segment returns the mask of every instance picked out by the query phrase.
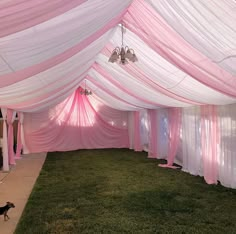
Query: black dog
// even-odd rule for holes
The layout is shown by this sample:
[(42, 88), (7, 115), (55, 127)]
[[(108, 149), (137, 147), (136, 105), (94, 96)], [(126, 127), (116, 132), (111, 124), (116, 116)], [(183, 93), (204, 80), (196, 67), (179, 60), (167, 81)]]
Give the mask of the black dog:
[(4, 221), (8, 221), (6, 220), (9, 219), (9, 215), (8, 217), (7, 213), (10, 208), (15, 208), (15, 205), (13, 203), (9, 202), (7, 202), (7, 203), (4, 207), (0, 207), (0, 215), (4, 215)]

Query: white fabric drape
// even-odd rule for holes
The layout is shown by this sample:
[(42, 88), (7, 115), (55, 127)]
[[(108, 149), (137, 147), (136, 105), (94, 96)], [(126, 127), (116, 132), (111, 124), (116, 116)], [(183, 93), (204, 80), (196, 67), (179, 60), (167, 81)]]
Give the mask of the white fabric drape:
[(3, 108), (1, 108), (2, 115), (3, 119), (3, 140), (2, 144), (3, 158), (3, 171), (9, 171), (9, 163), (8, 152), (8, 148), (7, 131), (7, 122), (6, 124), (7, 118), (7, 109)]
[[(216, 108), (218, 113), (217, 118), (218, 119), (217, 124), (220, 138), (216, 140), (219, 140), (219, 144), (217, 150), (217, 163), (212, 159), (210, 155), (206, 155), (207, 163), (212, 170), (215, 170), (217, 174), (216, 177), (221, 184), (227, 187), (236, 188), (236, 146), (235, 142), (236, 136), (236, 103), (231, 105), (217, 106)], [(182, 166), (182, 170), (191, 174), (203, 176), (209, 173), (208, 169), (204, 167), (202, 152), (202, 148), (205, 145), (202, 145), (201, 138), (202, 131), (201, 121), (204, 121), (207, 126), (209, 131), (211, 131), (211, 125), (210, 121), (202, 120), (201, 112), (199, 107), (192, 107), (190, 108), (184, 108), (183, 111), (182, 142), (182, 153), (183, 157)], [(209, 149), (211, 148), (211, 137), (205, 137), (203, 143), (207, 144)]]
[[(69, 49), (86, 39), (97, 31), (102, 28), (130, 4), (132, 0), (115, 1), (97, 0), (95, 1), (87, 1), (83, 4), (65, 13), (40, 24), (23, 31), (1, 38), (0, 39), (0, 60), (3, 66), (0, 70), (1, 75), (26, 68), (44, 61)], [(93, 55), (96, 55), (95, 50)]]
[[(168, 150), (169, 136), (168, 115), (168, 109), (166, 108), (162, 108), (155, 110), (149, 110), (149, 118), (147, 118), (148, 122), (148, 126), (149, 130), (148, 134), (149, 140), (149, 157), (152, 158), (163, 159), (167, 159)], [(150, 116), (152, 111), (156, 112), (154, 113), (152, 117)], [(153, 123), (149, 122), (153, 120)], [(154, 137), (154, 139), (151, 138)]]
[(201, 121), (200, 112), (200, 108), (198, 107), (191, 107), (189, 108), (183, 108), (182, 115), (182, 145), (181, 143), (182, 151), (181, 149), (182, 155), (182, 170), (186, 172), (188, 172), (193, 175), (202, 175), (201, 151), (201, 145), (200, 124), (200, 119)]
[(218, 108), (220, 132), (221, 139), (220, 137), (220, 143), (219, 152), (220, 150), (218, 161), (219, 165), (218, 172), (219, 180), (221, 184), (227, 187), (236, 188), (236, 104), (232, 104), (234, 105), (220, 106)]
[(147, 151), (148, 150), (149, 140), (149, 134), (150, 128), (149, 130), (149, 125), (148, 121), (149, 121), (148, 117), (148, 113), (147, 110), (142, 110), (140, 113), (140, 131), (141, 143), (143, 150)]
[(162, 159), (166, 159), (167, 158), (168, 148), (169, 137), (168, 122), (168, 110), (166, 109), (159, 109), (158, 112), (158, 120), (159, 124), (158, 129), (159, 127), (158, 138), (158, 158)]
[(183, 1), (175, 0), (164, 0), (160, 1), (152, 0), (147, 0), (158, 12), (182, 37), (208, 57), (212, 59), (212, 61), (227, 70), (233, 74), (236, 74), (236, 65), (235, 67), (236, 59), (235, 51), (236, 45), (236, 39), (235, 24), (236, 20), (235, 7), (235, 2), (230, 0), (220, 0), (222, 1), (214, 0), (209, 1), (201, 0), (196, 1), (194, 0)]
[[(82, 51), (71, 58), (60, 64), (37, 75), (22, 81), (3, 88), (0, 88), (0, 98), (2, 106), (11, 106), (13, 110), (15, 106), (19, 110), (29, 112), (39, 111), (48, 108), (57, 104), (61, 102), (73, 92), (78, 87), (80, 83), (83, 79), (85, 74), (91, 66), (93, 62), (94, 53), (98, 53), (102, 48), (104, 46), (105, 42), (110, 35), (111, 30), (93, 43), (87, 47)], [(22, 101), (25, 105), (21, 105)]]

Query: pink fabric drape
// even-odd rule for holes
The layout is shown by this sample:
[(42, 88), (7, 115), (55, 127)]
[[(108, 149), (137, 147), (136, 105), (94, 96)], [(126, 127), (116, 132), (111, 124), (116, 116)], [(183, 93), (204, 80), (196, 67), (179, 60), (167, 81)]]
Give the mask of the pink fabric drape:
[(205, 181), (209, 184), (217, 184), (218, 168), (217, 156), (220, 136), (220, 133), (217, 121), (217, 115), (216, 106), (209, 105), (207, 106), (201, 106), (201, 136), (203, 164), (203, 172)]
[(3, 140), (2, 144), (3, 158), (3, 171), (9, 171), (9, 164), (8, 151), (8, 147), (7, 130), (7, 109), (3, 108), (1, 108), (2, 115), (3, 119)]
[(17, 138), (17, 147), (15, 157), (15, 159), (20, 159), (21, 157), (22, 143), (22, 139), (21, 139), (23, 127), (22, 124), (23, 126), (23, 113), (18, 112), (18, 123)]
[(116, 25), (118, 23), (119, 23), (123, 16), (126, 12), (126, 8), (118, 15), (109, 22), (103, 27), (99, 29), (94, 33), (76, 45), (59, 54), (40, 63), (31, 66), (21, 70), (11, 73), (0, 76), (0, 87), (2, 87), (7, 86), (25, 79), (35, 75), (48, 69), (49, 69), (70, 58), (82, 50), (100, 37), (110, 29)]
[(15, 112), (13, 110), (9, 109), (7, 111), (7, 116), (8, 132), (8, 149), (9, 159), (9, 163), (10, 165), (14, 165), (15, 163), (15, 155), (13, 147), (14, 147), (14, 136), (13, 127), (13, 123), (15, 119)]
[(49, 0), (51, 1), (45, 0), (36, 1), (26, 0), (15, 0), (13, 1), (9, 1), (1, 3), (0, 8), (0, 15), (1, 19), (0, 30), (0, 38), (8, 35), (28, 28), (41, 23), (67, 11), (74, 8), (86, 1), (87, 0)]
[(141, 142), (140, 127), (140, 113), (137, 111), (135, 111), (134, 114), (134, 150), (136, 151), (140, 151), (144, 150), (142, 148)]
[(169, 108), (168, 111), (168, 116), (169, 134), (168, 155), (167, 158), (167, 164), (159, 164), (159, 166), (172, 168), (174, 169), (179, 167), (173, 166), (174, 161), (177, 151), (179, 144), (180, 136), (180, 132), (182, 121), (182, 113), (181, 108)]
[[(196, 102), (189, 99), (187, 99), (177, 94), (166, 88), (161, 86), (158, 82), (155, 82), (155, 79), (151, 79), (147, 74), (145, 74), (143, 70), (138, 67), (135, 63), (128, 63), (130, 64), (126, 66), (120, 65), (121, 68), (125, 70), (134, 77), (135, 77), (135, 79), (145, 83), (147, 85), (151, 88), (152, 88), (156, 91), (167, 96), (183, 102), (188, 103), (194, 105), (200, 105), (204, 103), (202, 103)], [(112, 52), (113, 48), (114, 47), (110, 44), (107, 44), (103, 51), (102, 50), (103, 54), (104, 54), (109, 57)], [(162, 106), (164, 106), (160, 104), (160, 108)]]
[(151, 158), (157, 158), (158, 156), (158, 129), (157, 114), (158, 110), (148, 110), (149, 120), (150, 124), (149, 125), (149, 132), (150, 130), (149, 137), (149, 142), (148, 157)]
[(235, 76), (232, 75), (213, 62), (208, 58), (199, 52), (174, 31), (165, 21), (146, 1), (140, 0), (134, 0), (130, 6), (127, 13), (125, 14), (123, 19), (126, 27), (136, 34), (154, 50), (167, 60), (200, 82), (220, 92), (229, 96), (236, 97), (235, 80)]
[(118, 111), (108, 107), (105, 108), (106, 111), (113, 112), (117, 117), (122, 118), (117, 122), (124, 122), (124, 126), (114, 126), (114, 119), (108, 120), (103, 117), (104, 107), (100, 103), (96, 110), (88, 97), (79, 92), (83, 89), (79, 88), (68, 98), (63, 102), (47, 111), (32, 114), (24, 113), (24, 131), (25, 143), (29, 153), (36, 152), (64, 151), (80, 149), (103, 148), (129, 148), (129, 142), (127, 126), (127, 113), (124, 117), (124, 112)]
[(126, 101), (124, 97), (116, 95), (111, 91), (107, 88), (104, 87), (101, 83), (96, 81), (97, 80), (92, 79), (94, 78), (88, 75), (87, 78), (91, 81), (100, 89), (104, 91), (108, 94), (116, 99), (125, 103), (136, 107), (137, 106), (132, 103)]
[(157, 83), (154, 82), (150, 80), (150, 78), (137, 66), (133, 63), (131, 63), (130, 66), (122, 66), (126, 71), (132, 75), (138, 80), (145, 81), (150, 87), (163, 94), (167, 96), (183, 102), (188, 103), (194, 105), (200, 105), (201, 103), (190, 100), (180, 96), (163, 87)]
[(117, 86), (120, 89), (131, 96), (137, 99), (146, 103), (156, 105), (160, 105), (155, 101), (150, 101), (145, 98), (146, 97), (135, 95), (135, 94), (131, 92), (131, 90), (122, 84), (121, 84), (114, 79), (110, 74), (97, 63), (96, 62), (93, 66), (94, 69), (108, 80), (113, 84)]

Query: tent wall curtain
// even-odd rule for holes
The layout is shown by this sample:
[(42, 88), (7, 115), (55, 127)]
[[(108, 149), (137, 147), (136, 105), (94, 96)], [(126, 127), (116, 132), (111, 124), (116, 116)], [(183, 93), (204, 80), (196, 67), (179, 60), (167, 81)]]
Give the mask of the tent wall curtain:
[(8, 145), (7, 128), (7, 109), (3, 108), (1, 108), (1, 111), (3, 119), (3, 141), (2, 145), (3, 157), (3, 171), (9, 171), (9, 162), (8, 149)]
[(149, 125), (148, 114), (148, 110), (144, 109), (145, 110), (140, 111), (140, 136), (141, 146), (142, 150), (147, 151), (148, 151), (149, 145)]
[(203, 167), (204, 178), (207, 183), (210, 184), (217, 184), (218, 168), (218, 163), (217, 156), (218, 158), (219, 141), (219, 137), (220, 131), (219, 131), (217, 115), (216, 110), (216, 106), (201, 106), (201, 147), (202, 151)]
[(158, 138), (157, 136), (158, 142), (158, 158), (163, 159), (167, 159), (169, 142), (169, 126), (168, 113), (168, 109), (166, 108), (160, 109), (159, 108), (157, 113), (158, 115), (157, 120), (158, 118)]
[(182, 122), (182, 109), (180, 108), (169, 108), (168, 111), (168, 118), (169, 134), (168, 151), (167, 160), (167, 164), (159, 164), (159, 166), (163, 167), (174, 168), (174, 169), (178, 167), (174, 166), (173, 165), (176, 155), (179, 146), (180, 134), (180, 130)]
[(159, 108), (161, 109), (153, 110), (148, 109), (148, 130), (149, 128), (148, 136), (149, 142), (148, 147), (148, 157), (150, 158), (167, 159), (169, 138), (168, 137), (169, 133), (168, 114), (168, 109), (166, 108)]
[[(80, 149), (103, 148), (129, 148), (129, 142), (127, 125), (128, 117), (127, 112), (120, 111), (107, 107), (100, 103), (91, 103), (88, 97), (79, 92), (83, 89), (79, 88), (68, 98), (63, 102), (47, 111), (32, 114), (28, 113), (24, 113), (24, 135), (26, 146), (30, 153), (35, 152), (63, 151)], [(103, 113), (110, 113), (111, 118), (105, 118)]]
[(157, 158), (158, 156), (158, 125), (159, 123), (157, 117), (158, 110), (148, 110), (149, 122), (149, 142), (148, 157), (151, 158)]
[(142, 145), (141, 144), (141, 137), (140, 128), (141, 124), (140, 119), (140, 113), (139, 111), (135, 111), (134, 114), (134, 150), (137, 151), (142, 151), (143, 149)]
[[(114, 112), (113, 117), (105, 118), (106, 111), (110, 114), (112, 109), (108, 108), (104, 113), (104, 107), (101, 115), (107, 124), (108, 121), (115, 126), (114, 115), (119, 119), (118, 124), (121, 131), (121, 122), (125, 123), (122, 131), (127, 132), (118, 139), (117, 147), (125, 147), (138, 150), (143, 150), (142, 141), (142, 134), (149, 134), (148, 149), (148, 155), (155, 153), (155, 157), (167, 159), (168, 163), (164, 167), (172, 167), (179, 144), (181, 144), (182, 160), (182, 170), (191, 174), (203, 176), (208, 184), (217, 183), (218, 179), (224, 186), (236, 188), (235, 170), (236, 166), (235, 157), (235, 145), (233, 140), (236, 136), (236, 132), (231, 130), (235, 125), (236, 114), (235, 110), (236, 108), (235, 104), (226, 106), (214, 106), (192, 107), (180, 109), (176, 108), (172, 109), (168, 108), (163, 108), (156, 110), (148, 110), (148, 132), (140, 131), (141, 123), (140, 112), (126, 112), (126, 118), (123, 111)], [(87, 118), (91, 118), (93, 112), (102, 108), (103, 105), (97, 107), (93, 108), (87, 97), (81, 96), (79, 90), (68, 99), (48, 112), (39, 114), (26, 114), (25, 132), (26, 132), (27, 143), (29, 143), (30, 152), (37, 152), (37, 147), (42, 150), (42, 146), (48, 144), (43, 140), (46, 135), (49, 142), (53, 139), (52, 131), (45, 135), (47, 129), (56, 122), (58, 126), (55, 137), (55, 142), (60, 142), (60, 147), (56, 143), (53, 149), (45, 148), (45, 151), (56, 150), (71, 150), (77, 148), (89, 148), (94, 145), (93, 140), (89, 139), (87, 147), (83, 137), (87, 138), (87, 135), (78, 130), (79, 134), (75, 134), (76, 144), (74, 140), (70, 138), (74, 143), (74, 146), (68, 144), (66, 148), (62, 148), (61, 144), (64, 140), (61, 136), (61, 131), (65, 132), (71, 133), (71, 129), (67, 124), (71, 125), (74, 119), (74, 126), (72, 132), (75, 130), (77, 117), (72, 119), (74, 113), (72, 105), (76, 106), (76, 111), (83, 116), (79, 123), (84, 124), (88, 121)], [(55, 117), (51, 123), (46, 124), (50, 115)], [(120, 143), (125, 135), (126, 143)], [(175, 142), (171, 145), (171, 137)], [(41, 145), (37, 146), (41, 137)], [(176, 141), (179, 135), (181, 141)], [(93, 109), (88, 108), (88, 103), (91, 108)], [(180, 133), (181, 121), (182, 127)], [(88, 134), (92, 134), (93, 130)], [(37, 142), (36, 146), (34, 140)], [(221, 146), (219, 151), (219, 144)], [(65, 126), (64, 121), (67, 123)], [(173, 136), (177, 135), (177, 138)]]
[(128, 114), (128, 127), (129, 143), (129, 149), (134, 149), (134, 113), (133, 111), (129, 111)]
[(9, 163), (10, 165), (14, 165), (15, 163), (15, 159), (14, 144), (14, 140), (13, 123), (14, 122), (16, 115), (16, 111), (9, 109), (7, 111), (7, 116), (8, 132), (8, 149), (9, 159)]
[(181, 145), (182, 159), (182, 170), (186, 172), (188, 172), (193, 175), (203, 175), (201, 145), (201, 122), (200, 107), (192, 107), (188, 108), (183, 108), (182, 113), (182, 133), (181, 142), (180, 147)]
[(23, 148), (23, 144), (25, 144), (24, 141), (24, 136), (23, 132), (24, 130), (23, 128), (24, 114), (21, 112), (16, 113), (18, 114), (18, 122), (17, 139), (17, 146), (15, 158), (18, 159), (22, 158), (21, 157), (21, 152)]
[(138, 111), (130, 111), (129, 114), (128, 120), (129, 138), (130, 145), (129, 146), (130, 149), (134, 149), (136, 151), (142, 151), (143, 149), (143, 147), (141, 143), (141, 136), (140, 127), (141, 129), (140, 112)]
[(169, 108), (168, 111), (169, 130), (169, 143), (167, 161), (168, 159), (168, 166), (172, 166), (174, 162), (175, 157), (178, 149), (180, 136), (180, 130), (182, 122), (182, 109), (180, 108)]
[(218, 159), (218, 178), (222, 185), (223, 185), (227, 187), (236, 188), (236, 104), (231, 104), (233, 105), (218, 106), (217, 109), (219, 125), (220, 133), (220, 143)]
[(182, 170), (191, 174), (203, 176), (207, 183), (211, 184), (215, 184), (219, 182), (226, 187), (236, 188), (236, 148), (235, 144), (236, 132), (236, 104), (231, 105), (217, 106), (207, 106), (199, 107), (183, 108), (183, 120), (181, 144), (182, 150), (181, 150), (183, 157), (182, 166)]

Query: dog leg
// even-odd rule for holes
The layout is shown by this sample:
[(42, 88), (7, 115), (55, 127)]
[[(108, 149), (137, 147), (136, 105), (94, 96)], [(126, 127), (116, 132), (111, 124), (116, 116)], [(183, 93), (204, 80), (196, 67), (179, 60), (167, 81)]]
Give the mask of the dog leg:
[(9, 215), (8, 217), (7, 212), (5, 212), (4, 215), (4, 221), (7, 221), (9, 219)]

